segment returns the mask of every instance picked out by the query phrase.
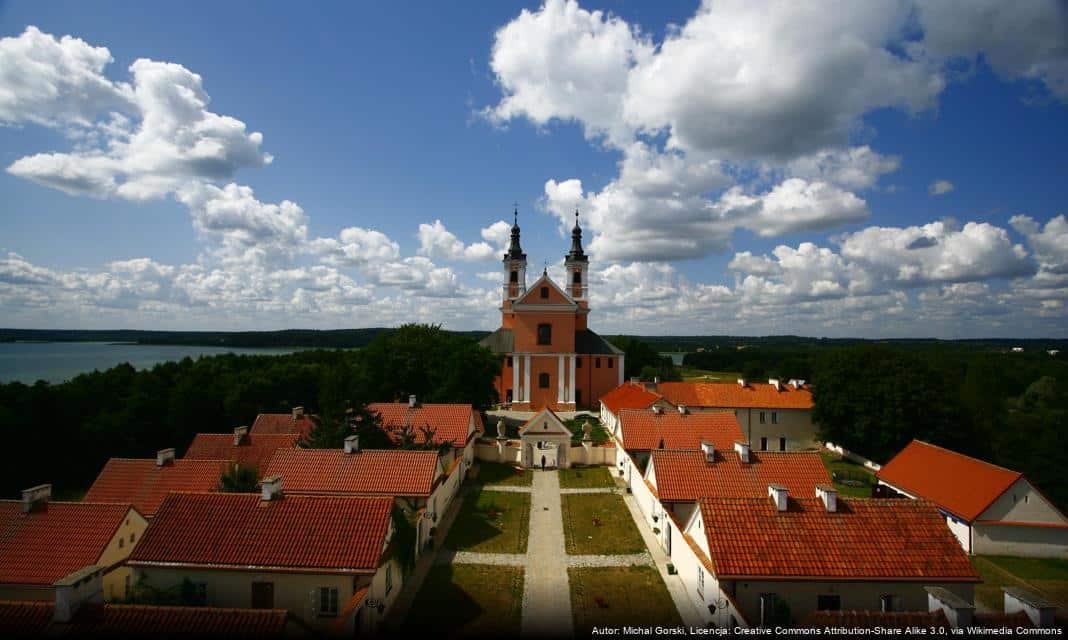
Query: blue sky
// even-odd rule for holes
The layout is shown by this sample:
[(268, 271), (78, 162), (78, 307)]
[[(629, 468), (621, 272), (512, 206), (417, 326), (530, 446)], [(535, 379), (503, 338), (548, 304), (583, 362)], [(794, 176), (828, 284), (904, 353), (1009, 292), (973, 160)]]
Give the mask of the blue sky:
[[(1068, 224), (1063, 217), (1068, 186), (1068, 39), (1064, 8), (1054, 2), (1025, 2), (1012, 12), (994, 3), (903, 3), (829, 11), (796, 3), (568, 3), (405, 3), (364, 4), (220, 3), (193, 5), (64, 2), (0, 4), (0, 78), (12, 89), (0, 102), (0, 327), (248, 329), (373, 326), (420, 319), (459, 329), (496, 327), (501, 228), (516, 201), (532, 270), (559, 266), (572, 209), (581, 208), (593, 265), (593, 327), (607, 332), (979, 337), (1068, 335)], [(196, 128), (208, 112), (245, 125), (217, 138)], [(196, 73), (203, 101), (193, 111), (180, 109), (171, 90), (187, 90)], [(63, 68), (99, 49), (112, 60), (98, 68)], [(189, 162), (196, 141), (219, 157)], [(140, 133), (152, 139), (135, 153), (124, 145)], [(137, 76), (130, 68), (139, 58), (154, 61)], [(90, 102), (86, 86), (108, 94)]]

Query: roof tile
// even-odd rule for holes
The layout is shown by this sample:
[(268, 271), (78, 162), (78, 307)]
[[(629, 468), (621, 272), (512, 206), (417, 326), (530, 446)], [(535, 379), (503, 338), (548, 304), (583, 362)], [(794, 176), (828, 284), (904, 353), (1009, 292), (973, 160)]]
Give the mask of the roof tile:
[(254, 467), (259, 471), (261, 479), (271, 458), (278, 449), (296, 447), (297, 434), (289, 433), (250, 433), (243, 436), (239, 445), (234, 445), (234, 434), (197, 433), (182, 459), (208, 459), (233, 461), (243, 466)]
[[(447, 442), (456, 447), (462, 447), (467, 442), (469, 425), (472, 417), (473, 409), (470, 404), (420, 404), (413, 408), (406, 403), (373, 403), (368, 405), (369, 409), (378, 413), (381, 417), (383, 427), (393, 435), (408, 424), (412, 427), (416, 443), (423, 443), (426, 439), (420, 429), (427, 426), (435, 430), (434, 439), (435, 444)], [(476, 426), (481, 425), (480, 420), (476, 420)]]
[(621, 409), (645, 409), (649, 407), (662, 397), (658, 394), (644, 390), (640, 385), (626, 383), (599, 397), (600, 401), (614, 414), (618, 414)]
[(0, 601), (0, 632), (23, 635), (63, 634), (125, 636), (190, 634), (196, 636), (257, 637), (278, 637), (284, 635), (288, 615), (285, 610), (270, 609), (264, 610), (175, 606), (86, 603), (79, 607), (69, 623), (53, 624), (54, 602), (32, 602)]
[(438, 457), (435, 451), (363, 450), (357, 453), (347, 454), (342, 450), (330, 449), (278, 449), (267, 468), (266, 476), (282, 475), (286, 492), (293, 494), (325, 494), (415, 496), (429, 496), (438, 472)]
[(730, 411), (677, 413), (673, 411), (657, 412), (623, 409), (619, 415), (624, 449), (631, 450), (674, 449), (681, 450), (699, 450), (702, 441), (712, 442), (716, 449), (731, 449), (736, 441), (745, 439), (735, 415)]
[(204, 492), (216, 490), (229, 463), (224, 459), (199, 460), (179, 459), (158, 467), (155, 459), (110, 458), (83, 499), (91, 502), (130, 503), (148, 518), (155, 514), (167, 493), (174, 491), (195, 491)]
[(695, 407), (750, 408), (785, 409), (812, 409), (813, 404), (811, 391), (807, 385), (797, 389), (788, 384), (781, 384), (778, 389), (772, 384), (748, 382), (745, 387), (735, 383), (677, 382), (661, 382), (656, 391), (673, 404)]
[(732, 450), (716, 450), (714, 462), (709, 463), (701, 451), (684, 451), (656, 450), (651, 453), (651, 464), (655, 472), (658, 495), (663, 502), (694, 502), (701, 498), (724, 497), (753, 498), (766, 496), (768, 484), (781, 484), (786, 486), (790, 495), (803, 496), (815, 496), (815, 486), (832, 484), (831, 477), (817, 452), (798, 451), (790, 452), (750, 452), (750, 463), (742, 463), (738, 454)]
[(303, 437), (307, 437), (317, 424), (318, 416), (305, 414), (295, 419), (291, 413), (259, 413), (250, 429), (250, 433), (261, 434), (297, 434)]

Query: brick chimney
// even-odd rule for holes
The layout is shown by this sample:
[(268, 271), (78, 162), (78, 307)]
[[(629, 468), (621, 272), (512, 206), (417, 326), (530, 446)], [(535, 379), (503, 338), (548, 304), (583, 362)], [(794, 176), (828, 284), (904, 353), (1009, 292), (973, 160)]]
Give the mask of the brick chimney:
[(750, 461), (751, 448), (749, 443), (744, 441), (736, 441), (734, 444), (734, 448), (738, 455), (742, 463), (749, 463)]
[(156, 461), (157, 468), (167, 465), (173, 465), (175, 460), (175, 449), (173, 448), (162, 449), (157, 452)]
[(1054, 624), (1054, 615), (1058, 605), (1030, 591), (1014, 586), (1001, 587), (1004, 593), (1004, 613), (1011, 614), (1022, 610), (1036, 628), (1052, 628)]
[(359, 435), (350, 435), (344, 439), (344, 452), (348, 454), (359, 453)]
[(931, 613), (942, 610), (952, 628), (962, 628), (972, 624), (975, 607), (959, 596), (942, 587), (933, 587), (927, 586), (923, 588), (928, 594), (928, 609)]
[(302, 418), (304, 414), (304, 406), (297, 406), (292, 408), (292, 420), (296, 421)]
[(27, 513), (40, 509), (49, 502), (51, 495), (51, 484), (43, 484), (22, 490), (22, 512)]
[(264, 501), (272, 501), (280, 499), (283, 495), (282, 488), (282, 475), (276, 475), (270, 477), (264, 478), (261, 483), (261, 499)]
[(69, 623), (82, 604), (89, 602), (103, 603), (102, 588), (102, 580), (104, 569), (95, 565), (89, 565), (61, 579), (54, 584), (55, 601), (54, 606), (53, 622), (62, 624)]
[(241, 426), (234, 429), (233, 436), (233, 445), (238, 446), (242, 444), (246, 439), (249, 432), (249, 426)]
[(417, 408), (417, 396), (414, 394), (410, 394), (408, 397), (408, 408)]
[(816, 485), (816, 494), (822, 501), (827, 512), (831, 513), (836, 512), (837, 504), (837, 491), (833, 486), (825, 485)]
[(772, 498), (777, 510), (778, 511), (782, 512), (787, 510), (788, 499), (788, 492), (785, 486), (777, 484), (768, 484), (768, 495)]

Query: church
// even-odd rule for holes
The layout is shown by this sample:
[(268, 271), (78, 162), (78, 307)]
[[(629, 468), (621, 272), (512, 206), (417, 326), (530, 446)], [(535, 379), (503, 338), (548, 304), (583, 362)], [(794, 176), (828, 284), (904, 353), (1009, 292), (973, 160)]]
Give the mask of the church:
[(588, 298), (588, 256), (584, 253), (577, 211), (570, 252), (565, 257), (565, 282), (561, 285), (551, 279), (545, 270), (531, 285), (527, 286), (527, 260), (520, 243), (520, 231), (516, 210), (508, 250), (503, 259), (502, 318), (500, 327), (479, 343), (502, 357), (502, 371), (494, 381), (500, 400), (505, 406), (518, 411), (536, 411), (547, 408), (557, 411), (571, 411), (599, 406), (599, 397), (622, 384), (624, 379), (624, 353), (588, 328), (589, 303)]

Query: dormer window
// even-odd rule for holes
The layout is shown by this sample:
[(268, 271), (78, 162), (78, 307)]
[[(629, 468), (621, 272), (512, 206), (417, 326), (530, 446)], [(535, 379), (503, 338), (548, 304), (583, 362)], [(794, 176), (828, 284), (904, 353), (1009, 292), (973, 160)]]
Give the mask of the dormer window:
[(543, 285), (540, 289), (540, 298), (543, 299), (548, 299), (549, 297), (549, 287)]

